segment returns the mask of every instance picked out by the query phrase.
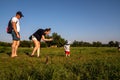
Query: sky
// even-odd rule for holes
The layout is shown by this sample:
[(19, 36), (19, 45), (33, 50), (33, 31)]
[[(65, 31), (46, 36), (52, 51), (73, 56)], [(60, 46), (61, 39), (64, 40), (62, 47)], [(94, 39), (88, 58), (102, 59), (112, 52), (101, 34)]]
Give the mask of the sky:
[(15, 16), (17, 11), (21, 11), (23, 13), (24, 17), (20, 19), (20, 23), (21, 29), (20, 33), (21, 35), (21, 40), (28, 40), (29, 36), (34, 33), (37, 29), (42, 28), (44, 29), (50, 27), (52, 30), (50, 36), (54, 32), (58, 33), (62, 37), (67, 40), (72, 41), (76, 40), (79, 41), (84, 41), (88, 42), (99, 41), (103, 43), (107, 43), (110, 41), (120, 41), (120, 0), (0, 0), (0, 41), (8, 42), (12, 42), (12, 38), (11, 35), (6, 33), (6, 29), (8, 22), (9, 21), (11, 17)]

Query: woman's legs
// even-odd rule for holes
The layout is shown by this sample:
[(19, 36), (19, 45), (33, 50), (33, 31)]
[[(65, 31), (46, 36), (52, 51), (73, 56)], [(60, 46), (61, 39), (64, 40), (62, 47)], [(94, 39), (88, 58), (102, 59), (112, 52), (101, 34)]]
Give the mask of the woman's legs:
[(36, 51), (40, 48), (40, 42), (36, 40), (33, 40), (35, 46), (31, 55), (32, 57), (34, 55)]
[(41, 56), (40, 55), (40, 46), (37, 50), (37, 57)]

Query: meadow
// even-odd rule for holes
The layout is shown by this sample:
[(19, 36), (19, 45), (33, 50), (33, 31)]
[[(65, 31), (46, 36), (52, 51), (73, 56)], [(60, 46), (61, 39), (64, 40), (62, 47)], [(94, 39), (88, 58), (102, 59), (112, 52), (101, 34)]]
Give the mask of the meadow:
[[(64, 50), (63, 48), (41, 48), (41, 55), (39, 58), (35, 57), (31, 57), (27, 54), (29, 54), (32, 52), (32, 48), (19, 48), (18, 53), (18, 57), (14, 58), (11, 58), (10, 56), (11, 48), (9, 47), (0, 47), (0, 80), (120, 80), (120, 53), (117, 49), (116, 47), (71, 47), (71, 56), (69, 57), (65, 57)], [(46, 59), (48, 60), (46, 64)]]

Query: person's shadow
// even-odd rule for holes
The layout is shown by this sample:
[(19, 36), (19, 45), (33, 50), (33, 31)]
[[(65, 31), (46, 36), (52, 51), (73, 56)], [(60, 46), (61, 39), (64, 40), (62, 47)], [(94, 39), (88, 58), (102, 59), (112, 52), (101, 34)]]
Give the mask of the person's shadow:
[[(11, 56), (11, 52), (9, 52), (5, 53), (9, 56)], [(23, 52), (28, 56), (29, 56), (31, 55), (27, 52)], [(0, 52), (1, 54), (1, 50)]]
[(0, 53), (4, 53), (6, 51), (0, 50)]
[(11, 52), (9, 52), (5, 53), (9, 56), (11, 56)]
[(23, 52), (28, 56), (29, 56), (31, 55), (27, 52)]

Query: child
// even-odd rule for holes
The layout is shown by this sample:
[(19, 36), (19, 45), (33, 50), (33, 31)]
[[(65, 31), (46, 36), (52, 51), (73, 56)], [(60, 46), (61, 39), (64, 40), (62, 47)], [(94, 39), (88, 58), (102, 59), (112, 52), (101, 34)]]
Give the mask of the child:
[(65, 50), (66, 57), (69, 56), (70, 58), (70, 45), (68, 41), (67, 42), (64, 46), (64, 50)]

